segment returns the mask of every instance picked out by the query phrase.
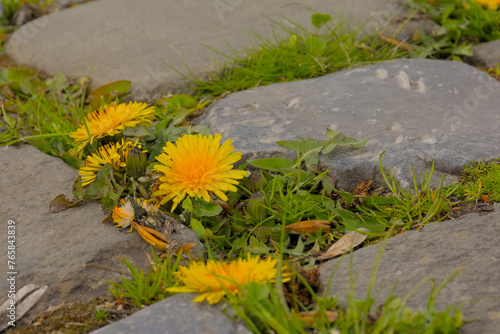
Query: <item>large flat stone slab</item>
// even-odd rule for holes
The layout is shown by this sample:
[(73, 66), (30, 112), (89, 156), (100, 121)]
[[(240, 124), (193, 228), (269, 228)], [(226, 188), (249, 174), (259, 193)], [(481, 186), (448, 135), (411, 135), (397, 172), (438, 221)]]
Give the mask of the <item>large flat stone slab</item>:
[[(471, 214), (450, 221), (427, 224), (422, 230), (405, 232), (388, 240), (378, 272), (372, 296), (380, 293), (374, 305), (382, 304), (393, 286), (397, 284), (395, 294), (403, 298), (421, 280), (432, 276), (439, 285), (456, 269), (461, 270), (457, 277), (449, 283), (438, 297), (436, 305), (438, 310), (443, 310), (451, 304), (463, 304), (464, 320), (476, 320), (462, 327), (462, 333), (468, 334), (487, 333), (497, 333), (500, 326), (500, 250), (498, 246), (500, 242), (500, 205), (496, 205), (494, 213), (482, 216)], [(352, 269), (357, 278), (355, 293), (357, 298), (365, 298), (371, 274), (381, 243), (354, 251)], [(345, 298), (349, 289), (349, 259), (345, 258), (334, 275), (329, 293)], [(431, 286), (429, 281), (419, 289), (408, 301), (408, 305), (414, 307), (425, 307)], [(321, 280), (323, 284), (327, 284), (331, 272), (340, 259), (335, 259), (320, 265)]]
[(167, 298), (157, 303), (137, 312), (126, 318), (93, 332), (93, 334), (116, 334), (137, 333), (160, 334), (178, 334), (182, 333), (199, 334), (249, 334), (250, 332), (241, 322), (239, 323), (232, 320), (215, 305), (211, 306), (206, 303), (193, 303), (192, 300), (197, 296), (194, 294), (179, 294)]
[(471, 60), (473, 64), (485, 67), (492, 68), (497, 68), (500, 64), (500, 39), (495, 41), (487, 42), (479, 44), (474, 46), (473, 51), (474, 52)]
[(287, 155), (294, 158), (294, 153), (277, 145), (279, 140), (295, 140), (297, 136), (326, 139), (325, 132), (328, 128), (359, 139), (369, 137), (368, 143), (361, 149), (352, 148), (336, 150), (322, 158), (321, 162), (332, 169), (337, 178), (337, 188), (351, 189), (365, 179), (372, 179), (379, 185), (383, 183), (379, 167), (379, 155), (386, 150), (383, 160), (384, 167), (390, 168), (395, 177), (404, 186), (412, 184), (411, 171), (412, 164), (417, 173), (429, 168), (434, 159), (437, 171), (446, 175), (457, 174), (470, 160), (491, 160), (499, 157), (500, 128), (500, 82), (474, 67), (458, 62), (411, 59), (400, 59), (335, 73), (322, 77), (295, 82), (275, 84), (232, 94), (213, 104), (205, 114), (195, 122), (209, 127), (214, 132), (219, 132), (226, 138), (232, 138), (235, 149), (242, 151), (244, 159)]
[(30, 22), (16, 31), (5, 46), (5, 53), (16, 62), (40, 69), (52, 74), (61, 72), (68, 76), (87, 76), (91, 74), (92, 86), (96, 87), (117, 80), (131, 80), (133, 96), (138, 99), (144, 99), (157, 92), (164, 93), (187, 86), (183, 77), (165, 65), (164, 62), (187, 74), (183, 60), (196, 75), (202, 76), (214, 68), (212, 59), (225, 60), (223, 56), (211, 50), (207, 46), (231, 55), (230, 47), (236, 51), (249, 46), (255, 40), (251, 32), (255, 31), (265, 37), (271, 36), (272, 26), (271, 20), (283, 21), (284, 16), (307, 27), (313, 11), (334, 14), (342, 12), (344, 18), (352, 17), (353, 22), (371, 17), (366, 24), (367, 32), (373, 32), (390, 21), (390, 16), (397, 13), (397, 7), (384, 0), (312, 0), (304, 4), (281, 0), (270, 1), (262, 0), (245, 1), (233, 0), (200, 1), (192, 0), (174, 1), (156, 0), (99, 0), (59, 11)]
[[(122, 261), (126, 259), (147, 270), (149, 264), (146, 253), (150, 253), (150, 246), (136, 233), (121, 233), (110, 224), (101, 224), (105, 216), (98, 202), (92, 201), (59, 213), (51, 213), (48, 206), (53, 198), (62, 193), (71, 198), (72, 185), (78, 173), (66, 165), (59, 159), (46, 155), (28, 144), (19, 146), (0, 147), (0, 229), (2, 250), (0, 260), (7, 269), (7, 226), (9, 220), (15, 221), (15, 237), (16, 244), (15, 255), (16, 287), (17, 291), (27, 284), (48, 285), (48, 289), (30, 314), (35, 315), (37, 311), (45, 311), (50, 305), (55, 306), (62, 302), (84, 301), (109, 294), (107, 280), (120, 281), (120, 274), (93, 268), (84, 268), (83, 264), (94, 264), (127, 270)], [(0, 281), (1, 303), (7, 296), (8, 282), (4, 278)]]

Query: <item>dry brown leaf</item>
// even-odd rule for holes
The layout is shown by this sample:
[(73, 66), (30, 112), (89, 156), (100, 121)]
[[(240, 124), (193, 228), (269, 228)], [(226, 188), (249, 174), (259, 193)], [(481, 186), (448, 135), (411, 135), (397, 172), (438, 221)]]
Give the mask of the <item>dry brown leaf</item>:
[(324, 232), (331, 232), (331, 229), (330, 222), (325, 220), (308, 220), (310, 221), (305, 221), (299, 222), (286, 226), (285, 228), (301, 234), (310, 234), (315, 233), (321, 229), (322, 227)]
[[(316, 318), (317, 318), (321, 317), (322, 313), (323, 312), (317, 311), (311, 312), (305, 311), (307, 312), (301, 312), (298, 314), (300, 318), (304, 321), (306, 325), (310, 325), (314, 324), (315, 317)], [(333, 323), (338, 319), (338, 315), (337, 313), (332, 311), (326, 310), (325, 313), (329, 322), (329, 323)]]
[(217, 204), (227, 213), (225, 214), (232, 215), (232, 211), (231, 208), (228, 203), (222, 200), (218, 199), (216, 199), (215, 202)]
[(177, 250), (176, 253), (179, 253), (181, 250), (184, 254), (185, 253), (188, 251), (192, 248), (196, 246), (197, 245), (193, 243), (189, 243), (182, 247)]
[[(20, 289), (17, 293), (15, 297), (16, 304), (16, 308), (15, 321), (19, 320), (23, 316), (31, 309), (47, 290), (48, 286), (41, 287), (31, 284), (30, 284)], [(0, 323), (0, 331), (2, 331), (9, 326), (8, 319), (9, 321), (9, 317), (5, 317)], [(8, 299), (2, 306), (2, 310), (6, 311), (11, 299)]]
[[(334, 244), (324, 253), (317, 259), (323, 260), (332, 258), (342, 254), (352, 249), (360, 244), (366, 239), (367, 235), (355, 231), (351, 231), (345, 235)], [(364, 228), (359, 228), (358, 231), (368, 232), (368, 229)]]
[(406, 39), (402, 41), (399, 41), (381, 34), (379, 34), (380, 39), (399, 48), (409, 51), (413, 50), (413, 47), (407, 43), (406, 44)]

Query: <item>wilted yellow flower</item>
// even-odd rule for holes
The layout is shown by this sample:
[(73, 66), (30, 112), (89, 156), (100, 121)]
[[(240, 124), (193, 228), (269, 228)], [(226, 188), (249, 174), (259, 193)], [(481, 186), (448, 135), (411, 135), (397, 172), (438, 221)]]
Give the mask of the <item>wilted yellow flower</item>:
[(239, 179), (243, 178), (248, 172), (239, 170), (233, 170), (233, 164), (241, 159), (241, 152), (232, 153), (234, 148), (230, 139), (220, 146), (221, 134), (207, 137), (200, 135), (185, 135), (177, 140), (175, 144), (168, 142), (164, 148), (164, 152), (156, 158), (160, 163), (153, 169), (164, 174), (160, 179), (159, 190), (154, 193), (155, 196), (166, 196), (162, 199), (161, 204), (173, 199), (172, 212), (186, 195), (193, 197), (197, 196), (208, 202), (210, 201), (210, 191), (223, 200), (227, 200), (226, 191), (237, 191), (236, 185)]
[(477, 3), (484, 7), (486, 7), (490, 9), (494, 9), (495, 10), (500, 7), (500, 0), (475, 0)]
[(84, 187), (90, 184), (95, 181), (96, 176), (99, 171), (104, 165), (108, 163), (112, 165), (115, 170), (125, 166), (125, 163), (121, 161), (121, 157), (118, 151), (123, 144), (117, 143), (111, 143), (99, 148), (98, 153), (94, 153), (88, 156), (83, 166), (80, 168), (79, 173), (82, 179), (82, 186)]
[(127, 127), (134, 127), (140, 125), (151, 125), (154, 115), (154, 107), (147, 108), (147, 103), (130, 102), (128, 105), (124, 103), (120, 104), (112, 103), (91, 113), (86, 117), (85, 124), (80, 125), (78, 129), (70, 134), (74, 141), (74, 148), (68, 152), (74, 156), (80, 156), (87, 145), (91, 144), (95, 141), (106, 136), (113, 136), (120, 133)]
[[(275, 282), (277, 274), (277, 260), (270, 257), (264, 260), (259, 262), (259, 257), (254, 257), (248, 256), (246, 259), (240, 258), (235, 261), (228, 263), (209, 260), (208, 263), (200, 262), (193, 262), (187, 267), (181, 266), (176, 274), (179, 286), (167, 288), (167, 292), (190, 293), (199, 293), (201, 294), (192, 301), (199, 302), (206, 300), (211, 304), (217, 303), (226, 295), (226, 291), (238, 295), (241, 291), (241, 287), (252, 282), (264, 284), (268, 282)], [(291, 273), (283, 269), (282, 280), (284, 283), (290, 279)]]
[[(132, 221), (137, 218), (136, 215), (149, 213), (156, 212), (157, 208), (151, 201), (141, 199), (137, 198), (131, 199), (121, 199), (119, 205), (113, 209), (112, 216), (113, 222), (119, 227), (126, 227), (130, 226)], [(132, 201), (136, 201), (135, 205)], [(138, 212), (142, 210), (142, 212)]]

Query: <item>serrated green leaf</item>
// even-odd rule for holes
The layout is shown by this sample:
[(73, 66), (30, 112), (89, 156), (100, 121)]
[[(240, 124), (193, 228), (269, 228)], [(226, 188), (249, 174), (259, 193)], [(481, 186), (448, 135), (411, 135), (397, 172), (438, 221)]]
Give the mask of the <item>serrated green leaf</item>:
[(295, 161), (283, 158), (267, 158), (265, 159), (259, 159), (249, 160), (248, 163), (253, 166), (258, 168), (277, 172), (281, 170), (283, 168), (291, 168), (295, 165)]
[(212, 202), (207, 202), (202, 199), (195, 198), (193, 208), (193, 214), (198, 217), (212, 217), (217, 215), (221, 213), (222, 211), (222, 207), (215, 203), (211, 201)]
[(121, 96), (129, 92), (131, 84), (131, 82), (126, 80), (119, 80), (99, 87), (95, 89), (89, 93), (89, 99), (92, 105), (92, 108), (96, 109), (100, 107), (102, 103), (108, 103), (115, 97)]
[(190, 227), (196, 232), (197, 236), (201, 239), (207, 239), (205, 229), (202, 224), (198, 219), (192, 218), (190, 220)]
[(185, 198), (182, 203), (182, 208), (188, 212), (193, 212), (193, 204), (191, 198), (189, 196)]
[(329, 154), (336, 146), (337, 148), (337, 144), (330, 144), (328, 145), (323, 149), (322, 154)]
[(259, 241), (255, 236), (251, 235), (249, 245), (246, 246), (245, 249), (248, 252), (255, 254), (265, 254), (269, 252), (270, 248), (263, 243), (265, 242)]
[(331, 15), (327, 14), (320, 13), (316, 13), (311, 15), (311, 23), (312, 23), (314, 27), (319, 28), (323, 25), (332, 20), (332, 19)]
[(278, 141), (277, 144), (281, 146), (292, 150), (298, 152), (302, 154), (310, 151), (315, 149), (322, 148), (329, 143), (323, 140), (319, 140), (308, 137), (309, 138), (298, 138), (301, 140), (295, 141)]
[(107, 163), (100, 169), (96, 176), (95, 181), (86, 188), (85, 198), (103, 198), (107, 196), (110, 192), (108, 179), (110, 174), (113, 168), (111, 164)]

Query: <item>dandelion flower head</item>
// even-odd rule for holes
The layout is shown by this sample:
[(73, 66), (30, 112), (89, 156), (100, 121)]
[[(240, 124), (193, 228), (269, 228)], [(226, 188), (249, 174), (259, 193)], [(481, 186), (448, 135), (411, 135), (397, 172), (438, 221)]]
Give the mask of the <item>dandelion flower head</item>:
[(153, 194), (156, 196), (166, 196), (162, 199), (161, 204), (173, 199), (172, 212), (185, 196), (198, 197), (207, 202), (211, 200), (209, 192), (212, 192), (220, 198), (227, 201), (226, 191), (237, 191), (236, 185), (240, 179), (247, 175), (246, 171), (232, 169), (234, 163), (241, 159), (241, 152), (232, 152), (234, 148), (230, 139), (220, 145), (221, 135), (211, 136), (200, 135), (185, 135), (177, 140), (175, 144), (168, 142), (164, 148), (164, 152), (156, 158), (160, 163), (153, 168), (164, 175), (160, 177), (159, 189)]
[(500, 0), (475, 0), (478, 4), (484, 7), (486, 7), (490, 9), (494, 9), (495, 10), (500, 7)]
[(80, 125), (78, 129), (70, 134), (74, 141), (74, 148), (69, 151), (72, 156), (80, 156), (87, 145), (91, 144), (95, 141), (107, 136), (113, 136), (119, 134), (126, 128), (141, 125), (151, 125), (155, 116), (153, 107), (147, 107), (147, 103), (131, 102), (128, 104), (122, 103), (120, 104), (112, 103), (89, 114), (85, 120), (85, 124)]
[(99, 148), (98, 153), (94, 153), (88, 156), (83, 166), (80, 168), (79, 173), (82, 179), (82, 186), (84, 187), (94, 182), (96, 178), (97, 174), (104, 165), (108, 163), (112, 165), (115, 170), (117, 170), (126, 165), (121, 159), (121, 155), (119, 154), (119, 150), (122, 144), (118, 143), (111, 143)]
[[(262, 284), (269, 282), (275, 282), (277, 274), (277, 260), (270, 257), (259, 262), (259, 257), (253, 257), (249, 256), (246, 258), (240, 258), (229, 263), (221, 262), (210, 260), (205, 264), (204, 262), (193, 262), (187, 267), (181, 266), (176, 274), (178, 279), (178, 286), (167, 288), (168, 292), (190, 293), (192, 292), (201, 294), (192, 301), (199, 302), (206, 300), (211, 304), (217, 303), (226, 295), (226, 291), (236, 295), (240, 294), (242, 286), (252, 282)], [(291, 275), (290, 272), (283, 270), (282, 281), (285, 282), (289, 280)]]

